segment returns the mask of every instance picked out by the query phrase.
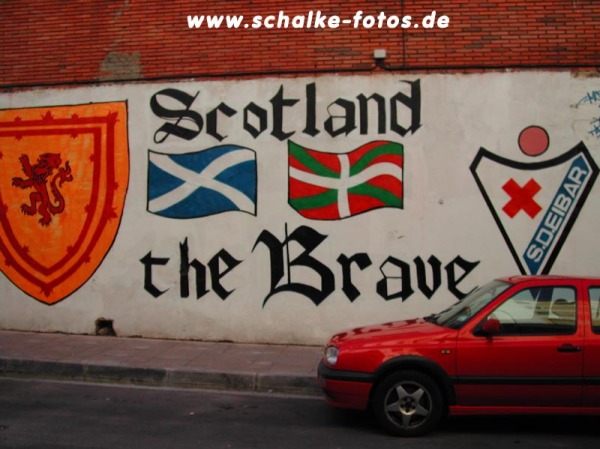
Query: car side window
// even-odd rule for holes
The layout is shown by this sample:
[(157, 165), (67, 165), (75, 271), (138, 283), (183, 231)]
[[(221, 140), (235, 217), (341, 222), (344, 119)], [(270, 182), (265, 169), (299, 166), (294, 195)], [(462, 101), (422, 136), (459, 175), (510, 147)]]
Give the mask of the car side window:
[(590, 287), (589, 291), (591, 314), (592, 329), (595, 334), (600, 334), (600, 287)]
[(502, 304), (492, 313), (491, 317), (498, 319), (500, 323), (500, 335), (561, 335), (575, 333), (577, 324), (577, 309), (576, 292), (573, 287), (544, 287), (525, 289), (518, 292)]

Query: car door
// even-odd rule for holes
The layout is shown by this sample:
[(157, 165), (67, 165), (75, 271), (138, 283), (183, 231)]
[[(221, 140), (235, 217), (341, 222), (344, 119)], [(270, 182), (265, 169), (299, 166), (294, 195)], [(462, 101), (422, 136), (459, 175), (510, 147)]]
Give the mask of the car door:
[(585, 333), (584, 362), (583, 375), (584, 379), (583, 394), (583, 406), (590, 407), (600, 407), (600, 283), (590, 285), (588, 289), (589, 303), (586, 311), (589, 313), (589, 318)]
[[(460, 331), (457, 349), (457, 394), (460, 405), (481, 406), (517, 406), (522, 407), (577, 406), (581, 404), (583, 357), (583, 329), (577, 325), (583, 319), (583, 312), (578, 301), (577, 284), (562, 284), (549, 285), (529, 285), (519, 289), (506, 291), (507, 299), (483, 311), (477, 322), (471, 322)], [(495, 318), (501, 323), (498, 334), (485, 336), (480, 333), (481, 324), (488, 316)]]

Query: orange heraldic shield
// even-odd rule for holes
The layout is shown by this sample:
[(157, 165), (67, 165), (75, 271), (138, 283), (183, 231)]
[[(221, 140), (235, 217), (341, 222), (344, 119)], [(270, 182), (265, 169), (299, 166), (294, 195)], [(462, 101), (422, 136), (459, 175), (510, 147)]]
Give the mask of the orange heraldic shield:
[(100, 265), (115, 240), (123, 211), (129, 176), (129, 162), (126, 101), (69, 106), (1, 110), (0, 118), (0, 270), (19, 288), (37, 300), (50, 305), (61, 301), (82, 286)]

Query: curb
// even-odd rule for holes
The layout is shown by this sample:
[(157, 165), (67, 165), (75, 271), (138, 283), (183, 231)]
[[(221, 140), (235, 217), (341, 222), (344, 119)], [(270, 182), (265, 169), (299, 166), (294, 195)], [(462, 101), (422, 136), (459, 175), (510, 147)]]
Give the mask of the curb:
[(309, 396), (321, 396), (321, 390), (315, 377), (288, 374), (243, 372), (229, 373), (205, 371), (191, 371), (156, 368), (142, 368), (108, 365), (84, 364), (14, 359), (0, 359), (0, 377), (18, 377), (38, 379), (89, 382), (94, 383), (108, 383), (145, 386), (202, 389), (229, 390), (251, 392), (290, 394)]

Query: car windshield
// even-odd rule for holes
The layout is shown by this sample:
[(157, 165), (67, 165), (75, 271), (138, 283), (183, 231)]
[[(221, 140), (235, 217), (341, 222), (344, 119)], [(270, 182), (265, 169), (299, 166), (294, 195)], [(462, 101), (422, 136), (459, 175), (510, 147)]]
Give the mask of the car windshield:
[(464, 324), (494, 299), (512, 285), (502, 281), (495, 280), (475, 290), (468, 295), (463, 299), (440, 313), (427, 317), (427, 320), (438, 325), (454, 329), (460, 329)]

